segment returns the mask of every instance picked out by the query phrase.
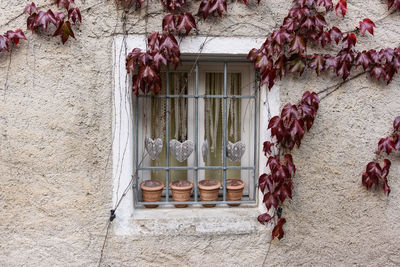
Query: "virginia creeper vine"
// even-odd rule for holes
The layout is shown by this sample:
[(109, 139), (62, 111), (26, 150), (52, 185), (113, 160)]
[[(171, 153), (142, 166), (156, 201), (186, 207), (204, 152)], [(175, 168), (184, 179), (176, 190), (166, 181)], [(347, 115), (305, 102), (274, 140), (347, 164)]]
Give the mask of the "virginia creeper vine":
[(38, 32), (41, 31), (46, 31), (48, 28), (50, 23), (54, 25), (56, 29), (52, 36), (60, 36), (63, 44), (69, 39), (69, 37), (75, 38), (75, 36), (71, 26), (71, 21), (73, 25), (82, 22), (82, 17), (79, 8), (73, 6), (76, 2), (73, 0), (56, 0), (58, 7), (62, 6), (66, 10), (66, 14), (63, 12), (54, 11), (50, 9), (46, 12), (44, 11), (38, 10), (35, 3), (33, 2), (25, 7), (24, 13), (28, 14), (29, 16), (27, 19), (27, 29)]
[[(377, 162), (373, 161), (368, 163), (365, 170), (362, 175), (362, 183), (368, 190), (372, 188), (372, 186), (378, 187), (381, 185), (383, 189), (385, 194), (389, 195), (391, 191), (390, 186), (389, 188), (387, 177), (389, 173), (391, 165), (391, 161), (389, 159), (385, 159), (381, 162)], [(393, 131), (391, 135), (387, 137), (381, 138), (378, 144), (377, 154), (381, 154), (384, 150), (388, 156), (393, 151), (400, 151), (400, 116), (395, 118), (393, 125)]]
[[(326, 14), (335, 11), (338, 16), (345, 16), (347, 12), (347, 0), (338, 0), (335, 6), (332, 0), (293, 0), (293, 4), (281, 26), (270, 34), (260, 48), (249, 50), (248, 59), (254, 63), (254, 68), (261, 73), (261, 84), (267, 84), (270, 91), (278, 78), (282, 79), (288, 72), (301, 74), (308, 68), (315, 70), (318, 75), (327, 70), (331, 70), (345, 81), (354, 70), (359, 67), (377, 80), (383, 79), (388, 85), (400, 68), (400, 48), (387, 48), (377, 51), (373, 49), (361, 51), (356, 50), (357, 35), (374, 34), (375, 23), (368, 18), (363, 19), (352, 32), (344, 32), (336, 26), (328, 28)], [(259, 187), (264, 196), (262, 201), (268, 209), (274, 208), (280, 210), (279, 206), (288, 198), (292, 198), (293, 183), (292, 179), (296, 171), (291, 153), (280, 155), (281, 151), (292, 150), (295, 146), (299, 147), (306, 130), (310, 130), (314, 122), (319, 106), (318, 94), (306, 91), (298, 105), (288, 104), (284, 106), (280, 115), (272, 118), (268, 125), (275, 142), (264, 142), (263, 150), (268, 159), (269, 173), (262, 174), (259, 178)], [(162, 66), (166, 66), (170, 63), (176, 67), (180, 64), (180, 51), (178, 42), (175, 36), (185, 36), (198, 29), (195, 18), (190, 12), (185, 11), (187, 0), (160, 0), (167, 12), (162, 21), (162, 31), (149, 34), (146, 51), (136, 48), (126, 57), (126, 70), (132, 74), (133, 91), (137, 94), (141, 92), (158, 94), (161, 88), (160, 70)], [(64, 8), (66, 13), (51, 10), (43, 11), (38, 9), (34, 2), (25, 7), (24, 13), (28, 14), (27, 29), (37, 32), (47, 31), (51, 23), (56, 27), (53, 36), (60, 36), (63, 44), (71, 37), (75, 38), (72, 26), (82, 22), (81, 13), (74, 0), (56, 0), (57, 6)], [(390, 193), (387, 178), (391, 164), (390, 160), (384, 159), (382, 163), (371, 161), (362, 176), (362, 183), (368, 190), (373, 186), (381, 186), (386, 194)], [(205, 20), (211, 16), (222, 16), (227, 10), (227, 0), (200, 0), (197, 15)], [(385, 151), (388, 155), (395, 150), (400, 150), (400, 116), (393, 123), (394, 130), (391, 136), (381, 139), (378, 144), (378, 153)], [(283, 225), (286, 221), (278, 211), (272, 215), (264, 213), (257, 218), (262, 225), (271, 220), (276, 221), (271, 237), (280, 239), (284, 236)], [(20, 28), (0, 36), (0, 51), (10, 51), (13, 45), (18, 45), (21, 39), (26, 40), (26, 36)], [(336, 44), (341, 50), (335, 55), (318, 53), (307, 54), (308, 46), (313, 45), (322, 48)], [(127, 8), (140, 8), (145, 0), (114, 0), (117, 4)], [(388, 9), (394, 8), (400, 12), (400, 0), (388, 0)], [(246, 6), (248, 0), (242, 0)]]
[[(361, 51), (355, 49), (357, 42), (357, 34), (363, 36), (367, 33), (374, 35), (375, 23), (368, 18), (363, 19), (352, 32), (344, 32), (336, 26), (329, 28), (326, 19), (326, 14), (335, 11), (338, 16), (344, 17), (347, 12), (347, 0), (339, 0), (335, 6), (332, 0), (293, 0), (293, 4), (281, 26), (270, 34), (260, 48), (253, 48), (248, 55), (248, 59), (254, 63), (254, 68), (261, 73), (261, 84), (267, 84), (270, 91), (273, 87), (277, 78), (281, 79), (290, 72), (302, 75), (306, 68), (314, 69), (318, 76), (324, 71), (331, 70), (339, 77), (345, 80), (350, 76), (351, 72), (360, 67), (372, 77), (384, 80), (389, 84), (400, 67), (400, 48), (388, 48), (377, 51), (373, 49)], [(259, 187), (264, 196), (263, 202), (269, 210), (272, 206), (280, 211), (271, 215), (267, 213), (262, 214), (257, 218), (261, 224), (274, 220), (275, 226), (272, 232), (272, 237), (280, 239), (284, 236), (283, 225), (286, 221), (281, 215), (280, 205), (288, 198), (292, 198), (293, 185), (292, 180), (296, 170), (291, 154), (280, 155), (279, 152), (272, 153), (271, 147), (279, 148), (283, 150), (292, 150), (295, 146), (300, 147), (305, 131), (311, 130), (319, 105), (318, 94), (306, 91), (299, 105), (286, 104), (283, 108), (280, 116), (273, 117), (270, 121), (268, 127), (275, 142), (264, 142), (263, 149), (268, 159), (269, 174), (265, 173), (259, 177)], [(190, 12), (183, 13), (182, 9), (186, 6), (186, 0), (161, 0), (162, 4), (169, 13), (163, 18), (162, 25), (163, 34), (156, 32), (149, 35), (147, 50), (143, 51), (135, 47), (126, 60), (127, 71), (132, 73), (133, 90), (137, 95), (140, 90), (145, 93), (159, 93), (161, 80), (159, 74), (161, 65), (167, 66), (171, 62), (176, 68), (180, 63), (180, 52), (178, 43), (174, 35), (188, 35), (191, 30), (197, 30), (195, 20)], [(384, 160), (384, 168), (375, 163), (372, 172), (372, 162), (363, 177), (363, 183), (369, 188), (374, 184), (379, 171), (384, 183), (384, 188), (386, 193), (390, 192), (387, 183), (386, 177), (389, 171), (390, 161)], [(197, 15), (205, 19), (211, 14), (221, 16), (227, 9), (227, 0), (201, 0)], [(323, 49), (328, 45), (337, 45), (340, 49), (336, 55), (316, 53), (307, 55), (307, 48), (311, 45), (318, 46)], [(388, 0), (388, 9), (394, 7), (400, 11), (400, 0)], [(140, 6), (143, 2), (138, 1), (126, 1), (126, 4)], [(242, 1), (247, 5), (247, 0)]]

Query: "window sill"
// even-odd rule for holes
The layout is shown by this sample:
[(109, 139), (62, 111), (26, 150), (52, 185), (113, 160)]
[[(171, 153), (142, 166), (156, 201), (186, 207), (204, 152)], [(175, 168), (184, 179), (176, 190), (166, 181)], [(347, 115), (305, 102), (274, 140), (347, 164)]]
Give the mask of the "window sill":
[(174, 208), (173, 206), (153, 209), (135, 209), (131, 217), (125, 225), (116, 223), (115, 231), (117, 235), (144, 236), (158, 236), (179, 235), (186, 236), (214, 234), (248, 234), (260, 232), (266, 229), (257, 220), (257, 216), (261, 213), (256, 205), (242, 205), (239, 207), (222, 207), (204, 208), (200, 207)]

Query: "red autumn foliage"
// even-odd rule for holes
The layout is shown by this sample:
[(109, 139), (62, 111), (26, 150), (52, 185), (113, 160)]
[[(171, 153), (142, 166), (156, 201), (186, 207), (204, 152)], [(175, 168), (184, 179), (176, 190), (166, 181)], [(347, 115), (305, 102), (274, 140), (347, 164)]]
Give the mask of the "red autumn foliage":
[(30, 16), (27, 19), (27, 28), (33, 31), (37, 31), (41, 30), (46, 31), (51, 23), (56, 27), (55, 33), (54, 31), (53, 36), (60, 36), (63, 44), (69, 39), (69, 37), (75, 38), (75, 36), (71, 26), (71, 20), (73, 24), (82, 23), (82, 17), (79, 8), (75, 7), (71, 7), (75, 4), (75, 0), (57, 0), (57, 6), (65, 8), (67, 13), (62, 12), (54, 11), (50, 9), (46, 11), (39, 11), (37, 8), (35, 3), (33, 2), (25, 7), (24, 12)]
[(163, 17), (162, 25), (163, 31), (164, 31), (168, 33), (178, 33), (182, 32), (186, 35), (188, 35), (192, 29), (198, 30), (197, 29), (197, 28), (195, 20), (191, 13), (187, 12), (186, 13), (174, 14), (170, 13)]
[[(286, 104), (283, 108), (280, 116), (273, 117), (269, 122), (268, 129), (271, 129), (271, 136), (276, 139), (276, 144), (269, 141), (264, 142), (263, 149), (266, 157), (268, 157), (267, 166), (269, 169), (269, 173), (265, 173), (260, 176), (258, 182), (260, 190), (263, 194), (263, 202), (267, 209), (273, 208), (277, 209), (279, 205), (284, 203), (287, 198), (292, 198), (293, 188), (292, 179), (296, 171), (291, 154), (285, 154), (282, 159), (279, 155), (272, 155), (271, 147), (280, 145), (281, 147), (285, 147), (292, 150), (296, 143), (299, 148), (306, 130), (309, 131), (313, 125), (319, 106), (319, 99), (316, 93), (311, 93), (307, 91), (303, 95), (299, 105)], [(283, 225), (286, 221), (284, 218), (279, 218), (272, 232), (272, 238), (276, 237), (280, 239), (284, 236)], [(267, 212), (258, 216), (258, 221), (263, 224), (272, 220), (277, 215), (271, 216)]]
[(132, 73), (132, 88), (136, 95), (138, 95), (140, 90), (144, 93), (152, 92), (156, 94), (160, 91), (161, 87), (160, 69), (162, 65), (167, 66), (168, 62), (178, 66), (180, 62), (180, 52), (178, 42), (172, 34), (166, 34), (154, 32), (148, 36), (148, 48), (146, 52), (138, 48), (133, 49), (131, 53), (129, 53), (126, 59), (126, 68), (128, 73)]
[[(391, 161), (388, 159), (383, 159), (383, 167), (380, 163), (372, 161), (368, 163), (366, 169), (362, 175), (362, 183), (368, 190), (372, 188), (374, 184), (377, 188), (381, 184), (385, 194), (389, 195), (391, 190), (388, 184), (387, 176), (388, 176), (391, 164)], [(400, 134), (399, 130), (400, 126), (400, 116), (395, 118), (393, 125), (393, 131), (391, 135), (387, 137), (380, 139), (378, 143), (378, 149), (377, 151), (380, 155), (384, 150), (388, 156), (392, 151), (400, 151)]]
[(12, 46), (13, 45), (18, 45), (20, 40), (22, 39), (25, 40), (27, 39), (24, 33), (21, 29), (18, 29), (14, 31), (8, 30), (4, 35), (0, 35), (0, 52), (5, 51), (3, 50), (10, 51)]
[[(281, 79), (289, 72), (297, 72), (301, 76), (307, 67), (314, 69), (318, 75), (327, 70), (331, 70), (345, 81), (356, 67), (362, 66), (364, 70), (369, 72), (370, 76), (390, 83), (400, 67), (400, 48), (393, 49), (389, 48), (378, 51), (372, 50), (359, 52), (355, 48), (358, 39), (354, 33), (343, 34), (341, 30), (335, 26), (329, 29), (325, 18), (326, 14), (333, 11), (333, 2), (329, 0), (294, 0), (293, 5), (280, 27), (269, 35), (263, 44), (259, 49), (254, 48), (249, 52), (248, 57), (254, 64), (255, 69), (260, 71), (262, 79), (262, 84), (268, 84), (269, 90), (274, 86), (277, 76)], [(306, 55), (308, 45), (319, 45), (323, 48), (328, 45), (334, 43), (338, 46), (341, 41), (341, 49), (337, 55), (321, 54)], [(367, 32), (373, 35), (375, 26), (374, 22), (366, 18), (360, 22), (359, 30), (363, 36)], [(336, 5), (335, 9), (338, 15), (344, 16), (347, 11), (347, 4), (345, 0), (340, 0)], [(325, 12), (321, 11), (320, 7), (324, 8)]]

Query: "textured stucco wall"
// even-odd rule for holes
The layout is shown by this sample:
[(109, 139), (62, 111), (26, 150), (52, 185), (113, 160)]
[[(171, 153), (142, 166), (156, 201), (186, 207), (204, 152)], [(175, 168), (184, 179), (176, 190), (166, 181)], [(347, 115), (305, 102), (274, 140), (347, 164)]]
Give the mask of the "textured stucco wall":
[[(111, 202), (111, 164), (109, 160), (112, 137), (112, 41), (114, 36), (123, 33), (125, 28), (128, 33), (143, 33), (161, 29), (162, 8), (158, 2), (151, 3), (146, 19), (144, 10), (128, 13), (125, 27), (122, 21), (123, 11), (117, 10), (112, 0), (76, 0), (83, 11), (84, 22), (75, 33), (77, 38), (62, 46), (58, 39), (27, 32), (28, 41), (24, 41), (10, 54), (0, 54), (0, 207), (2, 211), (0, 222), (0, 266), (94, 266), (98, 261)], [(287, 219), (285, 240), (273, 241), (269, 249), (269, 232), (234, 235), (172, 236), (140, 238), (114, 235), (112, 228), (104, 253), (104, 265), (117, 266), (207, 265), (212, 266), (261, 266), (267, 252), (267, 265), (400, 265), (400, 179), (400, 163), (396, 156), (391, 157), (393, 165), (389, 179), (392, 190), (390, 197), (384, 197), (382, 192), (367, 192), (360, 184), (360, 175), (368, 161), (373, 158), (378, 139), (389, 133), (393, 118), (400, 113), (400, 78), (396, 77), (389, 87), (362, 76), (344, 84), (321, 102), (321, 107), (313, 129), (305, 138), (301, 149), (294, 152), (294, 158), (298, 171), (294, 180), (294, 199), (285, 205), (284, 215)], [(259, 7), (252, 2), (248, 8), (236, 2), (228, 5), (229, 16), (199, 24), (200, 34), (231, 36), (263, 36), (281, 22), (291, 4), (288, 0), (263, 0)], [(296, 102), (305, 90), (318, 91), (341, 82), (335, 76), (327, 75), (317, 78), (313, 72), (307, 72), (300, 80), (293, 75), (278, 83), (282, 102)], [(347, 18), (342, 20), (332, 15), (330, 19), (345, 29), (352, 29), (365, 16), (375, 21), (387, 15), (386, 0), (349, 1)], [(359, 38), (359, 49), (397, 46), (400, 39), (400, 22), (397, 12), (377, 22), (375, 38), (367, 37)], [(25, 15), (17, 17), (29, 1), (16, 0), (12, 1), (0, 0), (0, 32), (25, 26)], [(37, 5), (46, 5), (53, 1), (40, 0)]]

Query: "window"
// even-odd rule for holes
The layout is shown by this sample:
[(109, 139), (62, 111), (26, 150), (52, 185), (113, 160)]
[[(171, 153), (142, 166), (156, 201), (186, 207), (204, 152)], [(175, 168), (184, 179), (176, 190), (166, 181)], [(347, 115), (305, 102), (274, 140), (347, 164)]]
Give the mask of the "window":
[[(170, 182), (178, 180), (188, 180), (194, 183), (194, 188), (191, 200), (181, 204), (202, 204), (198, 196), (198, 181), (209, 179), (219, 180), (223, 186), (220, 192), (218, 200), (206, 203), (213, 204), (256, 203), (256, 167), (258, 146), (257, 137), (257, 108), (258, 92), (255, 77), (250, 63), (224, 58), (217, 58), (205, 61), (199, 59), (195, 61), (185, 60), (177, 70), (165, 70), (162, 74), (162, 89), (158, 95), (141, 94), (133, 99), (136, 124), (134, 128), (136, 143), (135, 149), (136, 167), (138, 171), (134, 184), (135, 206), (149, 205), (149, 201), (144, 203), (139, 184), (146, 180), (159, 180), (165, 184), (162, 200), (150, 203), (159, 205), (172, 204), (171, 192), (169, 186)], [(246, 183), (241, 200), (232, 202), (226, 199), (226, 180), (239, 178)], [(192, 145), (185, 155), (179, 155), (172, 144), (180, 147), (182, 143), (187, 143)], [(228, 153), (229, 149), (238, 151), (245, 145), (242, 153), (233, 154)], [(152, 145), (157, 139), (157, 146), (145, 146), (147, 138)]]
[[(191, 98), (196, 92), (196, 69), (193, 64), (201, 46), (202, 54), (198, 62), (198, 95), (210, 94), (221, 95), (223, 88), (224, 62), (227, 62), (227, 87), (232, 89), (231, 95), (252, 96), (254, 87), (245, 85), (255, 80), (252, 68), (242, 62), (246, 57), (249, 47), (258, 47), (264, 42), (263, 38), (227, 37), (206, 37), (198, 36), (184, 38), (179, 46), (185, 63), (176, 71), (172, 69), (168, 76), (169, 84), (179, 83), (187, 78), (181, 100), (172, 97), (174, 86), (170, 86), (169, 99), (171, 111), (170, 116), (170, 138), (196, 140), (196, 132), (198, 140), (198, 164), (193, 151), (186, 162), (176, 162), (174, 156), (170, 156), (170, 165), (177, 169), (170, 170), (170, 177), (196, 179), (195, 166), (199, 166), (197, 179), (200, 180), (214, 173), (218, 179), (223, 178), (223, 170), (206, 170), (199, 167), (223, 166), (222, 152), (216, 146), (212, 148), (211, 138), (216, 143), (222, 144), (223, 128), (218, 127), (224, 122), (219, 118), (207, 118), (208, 110), (222, 109), (224, 98)], [(180, 234), (182, 229), (188, 229), (190, 234), (218, 233), (222, 234), (253, 233), (264, 229), (256, 220), (258, 214), (264, 211), (259, 199), (260, 195), (258, 191), (251, 191), (254, 185), (248, 185), (242, 199), (251, 203), (232, 208), (224, 204), (206, 210), (197, 204), (184, 209), (174, 208), (171, 202), (156, 209), (145, 209), (135, 205), (141, 198), (136, 201), (135, 189), (127, 191), (118, 208), (114, 229), (117, 235), (137, 235), (141, 237), (148, 235)], [(118, 36), (113, 39), (114, 65), (112, 144), (112, 170), (113, 184), (112, 195), (113, 207), (120, 198), (126, 188), (130, 188), (136, 166), (136, 153), (141, 154), (144, 148), (143, 139), (147, 136), (155, 138), (164, 126), (157, 128), (151, 127), (151, 110), (164, 110), (156, 103), (161, 101), (163, 93), (154, 98), (143, 97), (136, 106), (136, 97), (132, 93), (125, 67), (125, 56), (135, 47), (145, 49), (146, 39), (144, 35), (131, 35), (127, 37)], [(241, 178), (249, 180), (259, 176), (264, 170), (266, 160), (260, 147), (263, 141), (270, 140), (270, 133), (266, 131), (269, 118), (279, 114), (279, 83), (270, 92), (265, 88), (260, 89), (256, 105), (252, 111), (258, 113), (250, 115), (248, 105), (242, 104), (253, 99), (227, 97), (227, 110), (230, 103), (234, 103), (231, 110), (241, 117), (229, 117), (228, 111), (226, 133), (230, 142), (241, 140), (246, 144), (246, 151), (239, 163), (232, 163), (228, 158), (226, 167), (250, 167), (250, 170), (240, 170)], [(141, 170), (141, 180), (153, 177), (166, 180), (166, 170)], [(164, 150), (157, 161), (147, 160), (142, 167), (165, 167), (166, 156), (165, 155), (166, 143), (164, 139), (163, 144)], [(206, 138), (211, 152), (205, 162), (200, 152)], [(142, 109), (147, 108), (150, 112), (141, 122), (143, 126), (136, 128), (136, 107), (141, 117), (147, 114)], [(238, 170), (227, 170), (227, 178), (238, 175)], [(254, 124), (254, 115), (259, 118), (256, 133), (250, 125)], [(215, 122), (216, 131), (206, 127), (211, 121)], [(197, 99), (199, 111), (197, 121), (194, 114)], [(177, 121), (182, 122), (176, 135), (175, 125)], [(138, 137), (141, 141), (136, 141), (136, 129), (140, 129)], [(242, 84), (243, 90), (237, 93), (238, 84)], [(198, 131), (193, 131), (196, 127), (193, 123), (198, 121)], [(258, 158), (258, 164), (254, 166), (254, 158)], [(250, 131), (237, 130), (249, 127)], [(177, 106), (178, 114), (172, 113)], [(254, 177), (253, 166), (257, 170)], [(139, 144), (137, 153), (135, 144)], [(222, 191), (219, 200), (223, 200)], [(215, 107), (218, 100), (220, 107)], [(218, 161), (211, 156), (219, 157)], [(166, 192), (164, 188), (164, 202)]]

